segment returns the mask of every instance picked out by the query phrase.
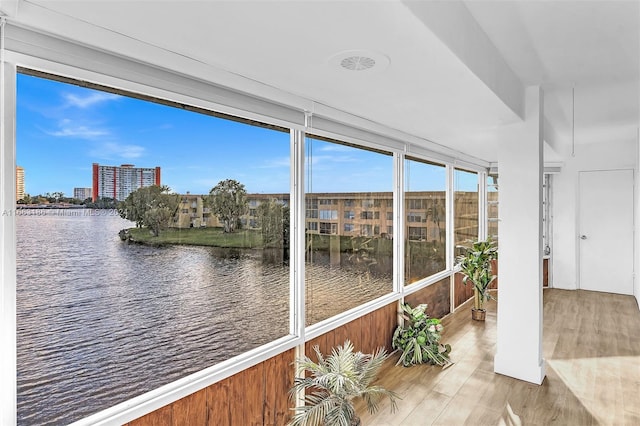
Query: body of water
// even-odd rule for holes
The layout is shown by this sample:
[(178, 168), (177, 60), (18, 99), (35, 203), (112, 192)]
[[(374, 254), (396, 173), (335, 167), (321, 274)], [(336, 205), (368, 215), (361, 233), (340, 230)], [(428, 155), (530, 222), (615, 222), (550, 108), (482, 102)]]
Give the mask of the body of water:
[[(246, 250), (185, 246), (152, 247), (121, 242), (117, 231), (134, 225), (110, 211), (61, 210), (17, 216), (17, 324), (18, 364), (18, 421), (22, 425), (67, 424), (288, 334), (289, 300), (289, 267), (274, 260), (279, 257), (263, 250)], [(307, 267), (307, 276), (314, 284), (306, 290), (313, 298), (312, 323), (391, 291), (391, 276), (362, 278), (361, 272), (315, 262)]]

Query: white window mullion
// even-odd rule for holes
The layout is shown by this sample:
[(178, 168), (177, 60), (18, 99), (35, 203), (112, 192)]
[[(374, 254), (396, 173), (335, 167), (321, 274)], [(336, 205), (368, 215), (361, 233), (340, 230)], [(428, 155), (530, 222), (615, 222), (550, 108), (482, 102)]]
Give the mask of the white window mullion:
[(446, 270), (452, 270), (454, 265), (455, 238), (454, 233), (454, 218), (455, 214), (454, 209), (454, 193), (455, 189), (454, 182), (454, 174), (455, 170), (453, 166), (447, 164), (446, 169), (446, 185), (445, 189), (446, 203), (446, 215), (447, 219), (446, 224), (446, 240), (447, 244), (446, 257)]
[(0, 281), (2, 285), (0, 291), (0, 359), (2, 359), (0, 370), (0, 414), (0, 424), (17, 424), (16, 401), (17, 380), (16, 371), (17, 360), (16, 353), (17, 346), (16, 339), (16, 234), (15, 209), (16, 205), (15, 192), (15, 175), (16, 147), (15, 142), (16, 68), (15, 64), (6, 62), (4, 44), (6, 19), (0, 17), (0, 213)]
[(290, 333), (300, 338), (300, 343), (304, 345), (306, 316), (305, 307), (305, 261), (304, 257), (305, 239), (305, 206), (304, 183), (304, 145), (305, 133), (300, 130), (291, 130), (291, 172), (290, 205), (290, 296)]
[(393, 209), (394, 213), (393, 220), (393, 236), (394, 242), (393, 251), (395, 270), (393, 291), (399, 294), (404, 294), (404, 286), (405, 276), (404, 278), (405, 253), (404, 249), (405, 243), (405, 224), (404, 220), (405, 216), (405, 204), (404, 171), (405, 161), (404, 154), (395, 153), (394, 156), (394, 186)]
[(478, 190), (479, 194), (478, 207), (478, 240), (485, 240), (488, 236), (488, 210), (487, 183), (487, 172), (478, 172)]

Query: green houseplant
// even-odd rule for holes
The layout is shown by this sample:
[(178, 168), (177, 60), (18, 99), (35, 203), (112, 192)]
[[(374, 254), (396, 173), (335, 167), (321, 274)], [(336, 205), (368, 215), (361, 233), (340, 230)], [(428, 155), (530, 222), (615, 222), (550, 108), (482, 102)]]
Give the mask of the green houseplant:
[(449, 356), (451, 349), (450, 345), (440, 343), (441, 335), (443, 328), (439, 319), (433, 318), (429, 318), (426, 313), (427, 304), (421, 304), (413, 308), (408, 304), (404, 303), (401, 306), (402, 310), (403, 324), (399, 325), (396, 329), (393, 336), (392, 343), (393, 348), (402, 351), (401, 355), (396, 365), (401, 364), (406, 367), (417, 364), (426, 363), (443, 366), (447, 366), (451, 363)]
[(484, 303), (492, 297), (489, 291), (489, 287), (496, 277), (493, 273), (492, 262), (498, 258), (498, 250), (496, 244), (490, 239), (483, 241), (476, 241), (472, 243), (470, 247), (464, 247), (465, 253), (461, 254), (457, 259), (458, 265), (463, 276), (462, 284), (472, 283), (474, 290), (474, 306), (472, 310), (472, 318), (475, 320), (484, 320), (486, 313), (484, 307)]
[(318, 361), (315, 362), (306, 356), (297, 360), (297, 377), (291, 390), (292, 396), (303, 391), (305, 405), (294, 408), (295, 413), (289, 423), (290, 426), (344, 426), (359, 425), (360, 421), (353, 404), (353, 399), (357, 397), (363, 398), (371, 414), (378, 410), (378, 401), (385, 396), (390, 399), (392, 413), (396, 408), (396, 400), (398, 396), (393, 392), (372, 384), (376, 377), (379, 368), (388, 356), (384, 348), (380, 348), (373, 354), (366, 354), (355, 352), (352, 344), (348, 339), (343, 345), (332, 349), (332, 353), (325, 358), (320, 352), (318, 346), (313, 347)]

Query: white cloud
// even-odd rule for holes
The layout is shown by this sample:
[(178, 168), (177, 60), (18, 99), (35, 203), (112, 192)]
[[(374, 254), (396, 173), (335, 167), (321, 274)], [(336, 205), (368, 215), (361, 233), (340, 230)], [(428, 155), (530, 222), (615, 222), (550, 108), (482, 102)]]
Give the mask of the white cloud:
[(63, 119), (58, 124), (58, 130), (52, 131), (46, 131), (47, 134), (57, 137), (88, 139), (94, 139), (109, 135), (109, 131), (99, 128), (95, 128), (80, 124), (75, 123), (69, 119)]
[(107, 143), (102, 143), (94, 148), (90, 153), (90, 155), (96, 157), (104, 159), (122, 159), (129, 160), (142, 157), (145, 153), (145, 148), (141, 146), (122, 144), (115, 142), (105, 142)]
[(102, 92), (92, 92), (85, 96), (79, 96), (75, 94), (68, 93), (63, 95), (64, 98), (67, 102), (67, 106), (71, 106), (79, 108), (87, 108), (97, 104), (113, 100), (116, 100), (120, 98), (120, 96), (114, 94)]

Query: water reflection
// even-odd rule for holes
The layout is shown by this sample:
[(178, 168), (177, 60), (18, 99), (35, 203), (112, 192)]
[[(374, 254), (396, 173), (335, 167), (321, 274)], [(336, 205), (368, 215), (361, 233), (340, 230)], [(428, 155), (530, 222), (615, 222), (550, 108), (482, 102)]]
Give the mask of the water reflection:
[[(289, 267), (284, 260), (282, 250), (247, 250), (184, 246), (151, 247), (120, 242), (117, 231), (133, 225), (116, 216), (58, 216), (50, 215), (17, 217), (17, 281), (18, 419), (20, 424), (67, 424), (288, 334), (289, 318)], [(391, 274), (374, 270), (345, 269), (348, 259), (340, 266), (330, 266), (327, 254), (317, 253), (313, 263), (307, 265), (308, 320), (314, 323), (391, 291)], [(381, 264), (391, 261), (380, 259)]]

